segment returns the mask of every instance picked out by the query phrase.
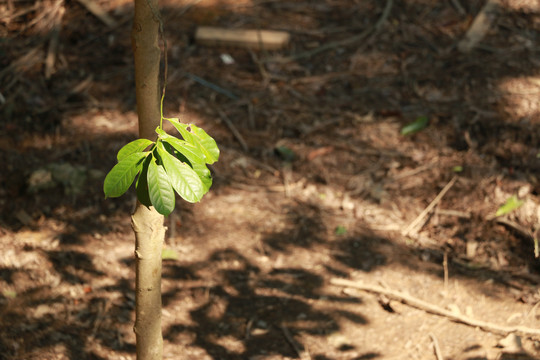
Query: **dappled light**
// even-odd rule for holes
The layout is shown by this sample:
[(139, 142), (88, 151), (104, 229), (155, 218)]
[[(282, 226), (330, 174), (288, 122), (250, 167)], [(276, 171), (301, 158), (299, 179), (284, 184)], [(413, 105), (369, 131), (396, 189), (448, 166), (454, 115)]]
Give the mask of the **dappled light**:
[[(194, 205), (176, 197), (176, 209), (164, 220), (167, 229), (162, 271), (164, 359), (334, 360), (387, 359), (536, 359), (540, 357), (540, 259), (534, 256), (540, 221), (540, 80), (538, 47), (540, 8), (536, 1), (518, 0), (387, 0), (383, 1), (160, 0), (168, 53), (168, 79), (163, 116), (203, 128), (219, 144), (219, 160), (208, 166), (214, 181), (207, 195)], [(117, 162), (117, 151), (138, 136), (131, 35), (133, 0), (54, 0), (48, 1), (10, 1), (0, 4), (0, 279), (0, 359), (135, 359), (134, 313), (135, 309), (134, 237), (129, 222), (137, 200), (133, 185), (122, 198), (106, 199), (103, 190), (105, 176)], [(274, 31), (288, 40), (275, 47), (241, 38), (201, 41), (196, 32), (203, 26), (226, 30)], [(164, 124), (167, 133), (182, 136), (172, 124)]]

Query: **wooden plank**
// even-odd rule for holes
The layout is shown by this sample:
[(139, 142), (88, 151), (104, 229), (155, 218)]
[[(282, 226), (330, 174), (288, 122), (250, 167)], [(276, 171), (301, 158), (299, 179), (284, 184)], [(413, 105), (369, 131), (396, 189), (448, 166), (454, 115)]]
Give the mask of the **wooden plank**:
[(210, 46), (232, 46), (263, 50), (274, 50), (284, 48), (289, 42), (290, 38), (290, 34), (282, 31), (260, 30), (249, 30), (237, 29), (233, 30), (229, 29), (213, 27), (200, 27), (196, 29), (195, 39), (198, 44)]

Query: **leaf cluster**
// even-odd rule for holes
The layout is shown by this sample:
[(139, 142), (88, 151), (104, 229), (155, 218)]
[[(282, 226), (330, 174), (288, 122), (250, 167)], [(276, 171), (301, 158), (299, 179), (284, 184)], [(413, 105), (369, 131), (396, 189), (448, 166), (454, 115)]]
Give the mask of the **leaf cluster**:
[(181, 135), (181, 139), (167, 133), (160, 127), (156, 128), (157, 137), (156, 141), (145, 139), (138, 139), (127, 144), (117, 152), (117, 163), (106, 176), (104, 183), (104, 192), (107, 197), (119, 197), (125, 193), (136, 178), (135, 186), (138, 200), (146, 206), (153, 206), (160, 214), (169, 215), (175, 208), (175, 192), (186, 201), (194, 203), (199, 201), (208, 191), (212, 184), (212, 177), (207, 165), (216, 162), (219, 157), (219, 150), (214, 139), (207, 134), (204, 130), (192, 124), (184, 124), (173, 118), (168, 119)]

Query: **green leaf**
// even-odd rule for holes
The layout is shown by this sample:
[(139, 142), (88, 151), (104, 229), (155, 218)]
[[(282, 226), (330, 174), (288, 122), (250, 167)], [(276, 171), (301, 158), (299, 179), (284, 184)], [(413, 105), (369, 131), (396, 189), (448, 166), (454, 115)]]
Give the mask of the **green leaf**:
[(148, 156), (143, 163), (142, 167), (136, 182), (136, 190), (137, 198), (141, 204), (145, 205), (145, 206), (149, 207), (153, 204), (150, 199), (148, 185), (147, 177), (149, 164), (152, 160), (152, 156)]
[(410, 135), (418, 132), (426, 128), (429, 122), (428, 117), (424, 116), (418, 118), (413, 122), (407, 125), (402, 128), (401, 133), (403, 135)]
[(179, 258), (179, 254), (173, 249), (165, 248), (163, 249), (162, 250), (162, 260), (178, 260)]
[(158, 142), (157, 150), (159, 155), (160, 156), (167, 175), (172, 186), (177, 193), (185, 200), (189, 202), (198, 202), (205, 193), (205, 188), (198, 174), (187, 164), (182, 162), (165, 150), (162, 143)]
[(286, 146), (279, 146), (275, 148), (275, 150), (280, 157), (285, 161), (287, 162), (291, 162), (295, 160), (296, 156), (296, 155), (293, 150), (292, 150)]
[(166, 216), (170, 214), (174, 210), (175, 204), (175, 195), (166, 172), (162, 165), (157, 165), (153, 157), (148, 166), (148, 171), (147, 176), (149, 195), (152, 204), (159, 213)]
[(125, 193), (132, 183), (135, 177), (140, 170), (140, 165), (142, 161), (147, 155), (147, 153), (141, 152), (137, 152), (128, 156), (114, 166), (107, 175), (104, 181), (104, 192), (107, 197), (118, 197)]
[(198, 163), (205, 164), (205, 154), (196, 146), (184, 140), (179, 139), (165, 133), (164, 135), (160, 135), (164, 142), (171, 146), (177, 151), (183, 155), (191, 164)]
[(453, 172), (458, 173), (462, 172), (463, 171), (463, 167), (460, 165), (456, 165), (458, 166), (454, 166), (452, 169)]
[(496, 217), (504, 215), (509, 213), (523, 205), (524, 201), (519, 199), (516, 195), (511, 196), (513, 197), (508, 198), (506, 202), (502, 206), (498, 208), (495, 215)]
[(348, 232), (347, 231), (346, 227), (342, 225), (338, 225), (335, 229), (335, 234), (339, 236), (344, 235)]
[(134, 153), (141, 152), (149, 146), (154, 143), (153, 141), (146, 139), (137, 139), (127, 144), (120, 149), (117, 154), (117, 158), (118, 162), (122, 161), (125, 158), (130, 155)]
[(219, 149), (214, 139), (207, 134), (204, 130), (192, 124), (185, 124), (181, 123), (176, 119), (167, 119), (172, 123), (174, 127), (178, 130), (184, 139), (184, 140), (198, 148), (203, 154), (205, 158), (205, 161), (207, 164), (211, 164), (217, 161), (219, 157)]
[(193, 169), (197, 174), (202, 182), (202, 183), (204, 187), (204, 193), (206, 194), (209, 190), (213, 182), (210, 170), (207, 168), (205, 164), (201, 164), (197, 163), (193, 165)]

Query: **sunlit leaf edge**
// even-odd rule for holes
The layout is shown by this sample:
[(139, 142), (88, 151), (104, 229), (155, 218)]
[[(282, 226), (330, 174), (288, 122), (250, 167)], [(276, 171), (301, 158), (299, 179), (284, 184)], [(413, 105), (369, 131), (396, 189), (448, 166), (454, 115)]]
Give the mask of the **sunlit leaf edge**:
[(147, 153), (141, 152), (137, 152), (128, 156), (114, 166), (107, 175), (104, 181), (103, 190), (106, 197), (118, 197), (124, 194), (130, 187), (137, 174), (141, 169), (140, 165), (142, 161), (147, 155)]
[(122, 147), (118, 152), (117, 155), (117, 161), (119, 162), (121, 161), (128, 156), (132, 154), (137, 152), (141, 152), (149, 146), (154, 143), (154, 142), (148, 139), (141, 138), (130, 142)]
[[(206, 133), (203, 129), (196, 126), (192, 124), (185, 124), (181, 123), (176, 119), (167, 119), (179, 132), (181, 134), (185, 141), (192, 144), (201, 150), (205, 157), (205, 162), (208, 164), (212, 164), (217, 161), (218, 161), (220, 152), (216, 142), (213, 138)], [(191, 130), (190, 132), (188, 128)]]

